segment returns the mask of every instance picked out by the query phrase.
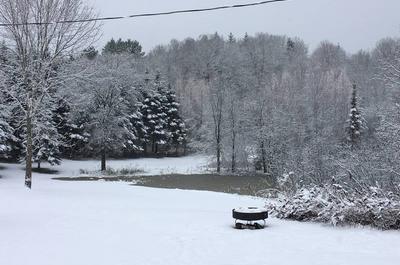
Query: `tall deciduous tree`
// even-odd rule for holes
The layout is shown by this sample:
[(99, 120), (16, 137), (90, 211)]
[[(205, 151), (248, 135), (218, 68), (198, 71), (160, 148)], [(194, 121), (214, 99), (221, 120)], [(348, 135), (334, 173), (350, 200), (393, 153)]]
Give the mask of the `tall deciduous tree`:
[(134, 132), (130, 129), (132, 128), (129, 111), (130, 101), (136, 101), (135, 88), (133, 82), (135, 75), (133, 74), (134, 70), (132, 67), (130, 58), (123, 55), (101, 55), (93, 61), (86, 62), (92, 67), (93, 75), (90, 82), (84, 85), (82, 93), (86, 96), (81, 102), (81, 106), (87, 110), (89, 114), (89, 125), (91, 134), (90, 143), (93, 148), (101, 157), (101, 170), (106, 171), (106, 161), (107, 157), (111, 151), (124, 150), (133, 147), (135, 138)]
[[(92, 8), (85, 4), (83, 0), (61, 0), (57, 1), (47, 0), (0, 0), (0, 23), (6, 24), (0, 30), (6, 40), (11, 44), (10, 46), (16, 58), (16, 73), (17, 80), (8, 94), (17, 102), (24, 114), (24, 125), (26, 129), (26, 162), (25, 185), (30, 189), (32, 184), (33, 133), (33, 123), (41, 107), (44, 98), (48, 96), (50, 91), (54, 90), (64, 84), (65, 78), (53, 74), (55, 65), (58, 65), (63, 58), (75, 50), (88, 46), (98, 34), (98, 24), (90, 20), (96, 17)], [(64, 21), (81, 21), (78, 23), (61, 23)]]

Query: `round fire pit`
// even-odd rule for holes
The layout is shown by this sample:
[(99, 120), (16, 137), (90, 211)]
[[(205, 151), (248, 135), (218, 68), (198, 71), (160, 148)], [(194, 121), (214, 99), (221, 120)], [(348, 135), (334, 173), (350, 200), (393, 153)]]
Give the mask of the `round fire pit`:
[[(266, 223), (265, 221), (268, 217), (268, 212), (265, 208), (255, 207), (241, 207), (232, 210), (232, 215), (235, 220), (235, 228), (240, 229), (250, 228), (251, 229), (260, 229), (264, 228)], [(263, 221), (263, 224), (258, 223), (257, 221)], [(245, 221), (245, 223), (241, 222), (239, 221)]]

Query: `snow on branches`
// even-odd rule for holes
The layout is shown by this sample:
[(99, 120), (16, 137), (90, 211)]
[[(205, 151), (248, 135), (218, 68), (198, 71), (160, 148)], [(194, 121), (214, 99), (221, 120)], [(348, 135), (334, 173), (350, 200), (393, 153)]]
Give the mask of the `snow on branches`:
[(339, 182), (334, 179), (329, 183), (320, 185), (312, 184), (300, 188), (293, 193), (285, 192), (277, 200), (269, 201), (267, 204), (268, 209), (278, 218), (295, 220), (300, 221), (311, 221), (327, 223), (337, 226), (348, 225), (359, 225), (375, 227), (383, 230), (400, 229), (400, 195), (399, 191), (400, 185), (392, 191), (388, 191), (382, 188), (378, 185), (369, 185), (360, 182), (354, 179)]

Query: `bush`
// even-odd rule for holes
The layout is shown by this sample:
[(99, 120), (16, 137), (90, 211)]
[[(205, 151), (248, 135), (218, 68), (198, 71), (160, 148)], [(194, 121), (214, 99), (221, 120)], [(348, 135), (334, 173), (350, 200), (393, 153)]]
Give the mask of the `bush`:
[(328, 223), (335, 226), (342, 225), (365, 225), (385, 230), (394, 229), (400, 229), (400, 196), (398, 192), (390, 191), (386, 191), (377, 186), (368, 186), (355, 181), (348, 183), (338, 183), (333, 180), (331, 183), (320, 185), (310, 185), (299, 189), (293, 193), (281, 193), (278, 199), (267, 203), (267, 208), (278, 218), (302, 221), (312, 221)]
[(100, 175), (105, 176), (129, 176), (136, 175), (141, 173), (145, 173), (143, 169), (133, 168), (125, 168), (119, 169), (107, 168), (107, 170), (103, 172), (101, 171), (93, 171), (82, 169), (80, 169), (80, 173), (81, 175), (98, 176)]

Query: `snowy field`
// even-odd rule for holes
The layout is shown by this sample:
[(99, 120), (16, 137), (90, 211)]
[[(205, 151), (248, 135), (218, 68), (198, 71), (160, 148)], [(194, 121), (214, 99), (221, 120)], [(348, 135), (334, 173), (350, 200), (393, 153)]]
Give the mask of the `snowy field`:
[[(400, 232), (383, 232), (366, 228), (334, 228), (316, 224), (309, 224), (269, 219), (266, 230), (252, 231), (241, 231), (232, 229), (231, 208), (248, 205), (263, 206), (263, 200), (248, 197), (208, 192), (154, 189), (127, 185), (126, 183), (104, 182), (64, 182), (51, 180), (52, 175), (34, 175), (32, 192), (23, 187), (23, 171), (19, 165), (0, 164), (5, 167), (0, 173), (3, 177), (0, 181), (0, 265), (130, 265), (134, 264), (187, 265), (195, 264), (204, 265), (272, 265), (276, 264), (317, 265), (398, 265), (400, 260)], [(168, 173), (201, 173), (206, 160), (203, 156), (181, 158), (110, 161), (110, 167), (118, 168), (139, 167), (152, 174)], [(73, 176), (78, 174), (80, 169), (97, 169), (98, 161), (79, 162), (67, 161), (57, 168), (60, 176)]]

